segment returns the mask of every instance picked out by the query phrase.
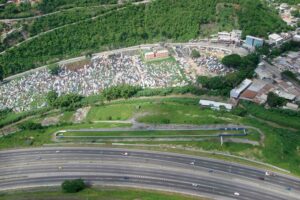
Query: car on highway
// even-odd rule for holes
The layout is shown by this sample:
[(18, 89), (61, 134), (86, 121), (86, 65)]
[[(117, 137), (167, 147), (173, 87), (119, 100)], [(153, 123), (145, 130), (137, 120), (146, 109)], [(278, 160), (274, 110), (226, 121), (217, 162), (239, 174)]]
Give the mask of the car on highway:
[(265, 176), (275, 176), (275, 174), (273, 172), (267, 171), (265, 172)]
[(293, 189), (290, 187), (286, 187), (286, 190), (291, 191)]
[(263, 177), (258, 177), (259, 180), (265, 180), (265, 178)]
[(234, 196), (240, 196), (240, 193), (236, 192), (234, 192)]
[(126, 152), (122, 154), (125, 156), (128, 156), (128, 152)]
[(59, 153), (61, 151), (57, 150), (56, 153)]
[(192, 183), (192, 184), (193, 187), (197, 187), (199, 185), (195, 183)]
[(189, 165), (194, 165), (195, 163), (195, 161), (193, 161), (189, 163), (191, 164)]
[(36, 157), (36, 160), (41, 160), (41, 156), (37, 156), (39, 157)]

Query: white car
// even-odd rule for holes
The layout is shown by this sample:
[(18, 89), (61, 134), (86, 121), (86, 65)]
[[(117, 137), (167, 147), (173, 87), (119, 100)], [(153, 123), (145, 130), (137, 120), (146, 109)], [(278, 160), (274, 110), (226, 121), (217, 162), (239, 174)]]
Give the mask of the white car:
[(199, 185), (195, 183), (192, 184), (193, 187), (197, 187)]
[(193, 160), (190, 164), (190, 165), (194, 165), (195, 163)]
[(265, 174), (266, 176), (270, 176), (270, 172), (268, 171), (266, 171)]
[(127, 156), (128, 154), (128, 152), (126, 152), (122, 155)]
[(236, 196), (240, 196), (240, 194), (238, 192), (234, 192), (235, 197)]
[(61, 151), (57, 150), (56, 153), (59, 153)]

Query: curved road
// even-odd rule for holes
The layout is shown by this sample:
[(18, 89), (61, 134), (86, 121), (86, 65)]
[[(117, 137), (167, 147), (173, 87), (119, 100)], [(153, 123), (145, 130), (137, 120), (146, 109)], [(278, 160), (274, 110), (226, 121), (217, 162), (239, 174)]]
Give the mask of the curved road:
[[(59, 185), (63, 180), (77, 178), (82, 178), (92, 184), (101, 185), (126, 186), (139, 187), (177, 192), (209, 197), (217, 199), (227, 199), (288, 200), (300, 199), (300, 180), (290, 176), (277, 174), (273, 176), (266, 176), (264, 171), (240, 165), (199, 157), (176, 154), (134, 150), (99, 148), (77, 147), (69, 148), (46, 148), (26, 149), (3, 151), (0, 152), (0, 190), (23, 188), (28, 187), (54, 185)], [(239, 196), (234, 195), (235, 191), (239, 193)], [(266, 180), (259, 180), (262, 176)]]

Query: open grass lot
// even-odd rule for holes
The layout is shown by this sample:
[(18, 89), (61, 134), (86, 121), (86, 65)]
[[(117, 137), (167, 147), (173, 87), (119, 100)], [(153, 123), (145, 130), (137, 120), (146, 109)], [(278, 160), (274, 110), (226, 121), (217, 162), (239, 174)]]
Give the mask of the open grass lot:
[(133, 116), (133, 115), (136, 110), (136, 109), (134, 104), (118, 104), (114, 105), (109, 105), (93, 107), (88, 114), (87, 119), (87, 121), (91, 121), (108, 120), (126, 120)]
[(129, 119), (136, 116), (139, 122), (149, 123), (166, 124), (170, 123), (187, 124), (196, 124), (200, 125), (205, 124), (226, 124), (230, 123), (235, 124), (239, 122), (239, 117), (226, 112), (221, 112), (215, 111), (208, 109), (201, 109), (198, 104), (199, 99), (189, 98), (171, 98), (157, 99), (144, 99), (140, 101), (135, 100), (121, 101), (114, 102), (111, 104), (104, 106), (93, 107), (89, 113), (87, 119), (88, 121), (107, 120), (109, 119), (114, 120), (124, 120)]
[(1, 194), (0, 192), (0, 200), (87, 200), (85, 199), (94, 200), (204, 200), (204, 198), (187, 196), (182, 195), (178, 194), (157, 192), (155, 191), (149, 191), (133, 189), (117, 188), (101, 188), (99, 189), (87, 189), (81, 192), (75, 194), (71, 194), (65, 193), (59, 191), (48, 189), (50, 190), (46, 192), (40, 191), (21, 191), (9, 193)]

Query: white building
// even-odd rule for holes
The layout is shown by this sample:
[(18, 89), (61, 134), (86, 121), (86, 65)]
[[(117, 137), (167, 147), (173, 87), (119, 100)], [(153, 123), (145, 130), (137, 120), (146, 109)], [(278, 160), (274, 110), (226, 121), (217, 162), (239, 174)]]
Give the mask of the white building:
[(242, 31), (240, 30), (233, 30), (230, 32), (218, 32), (218, 39), (219, 41), (228, 42), (234, 42), (239, 43), (241, 40), (242, 35)]
[(283, 43), (284, 39), (279, 35), (275, 33), (272, 34), (268, 36), (269, 40), (269, 44), (279, 45)]
[(252, 84), (252, 80), (248, 79), (245, 79), (239, 86), (231, 90), (230, 95), (231, 98), (237, 98), (235, 99), (239, 98), (240, 94), (244, 91)]
[(233, 106), (232, 104), (225, 103), (212, 101), (208, 100), (200, 100), (199, 103), (200, 106), (204, 107), (208, 107), (215, 110), (219, 110), (223, 107), (227, 110), (232, 110)]
[(293, 41), (298, 42), (300, 42), (300, 35), (296, 34), (298, 35), (294, 35), (293, 37)]
[(296, 99), (296, 95), (288, 93), (284, 91), (280, 90), (276, 90), (275, 92), (278, 96), (288, 100), (293, 101)]
[(285, 109), (289, 109), (292, 110), (297, 111), (299, 107), (297, 104), (289, 103), (287, 103), (286, 106), (282, 107)]

